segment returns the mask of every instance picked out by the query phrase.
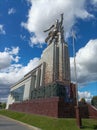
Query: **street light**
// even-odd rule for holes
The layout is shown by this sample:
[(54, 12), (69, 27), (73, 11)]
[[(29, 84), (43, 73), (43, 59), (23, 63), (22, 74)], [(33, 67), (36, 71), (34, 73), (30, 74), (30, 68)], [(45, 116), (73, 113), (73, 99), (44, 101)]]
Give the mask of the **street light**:
[(73, 51), (74, 63), (74, 72), (75, 78), (76, 90), (76, 103), (78, 107), (78, 88), (77, 77), (77, 73), (76, 64), (76, 60), (75, 55), (76, 57), (75, 52), (75, 40), (76, 38), (74, 32), (72, 32), (72, 36), (73, 40), (72, 43), (73, 41)]
[(78, 101), (78, 88), (77, 75), (76, 63), (75, 52), (75, 40), (76, 38), (74, 32), (72, 32), (72, 36), (73, 40), (72, 43), (73, 41), (73, 49), (74, 63), (74, 69), (75, 77), (76, 91), (76, 105), (75, 110), (76, 108), (76, 114), (77, 124), (79, 127), (80, 129), (82, 127), (82, 123), (81, 119), (79, 106)]

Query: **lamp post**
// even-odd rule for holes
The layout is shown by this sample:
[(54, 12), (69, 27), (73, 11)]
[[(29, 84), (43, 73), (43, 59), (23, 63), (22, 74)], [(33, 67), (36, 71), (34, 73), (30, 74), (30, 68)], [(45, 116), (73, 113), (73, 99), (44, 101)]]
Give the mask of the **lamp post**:
[(76, 112), (76, 118), (78, 127), (81, 128), (82, 127), (82, 123), (81, 119), (79, 106), (78, 101), (78, 88), (77, 75), (76, 63), (75, 52), (75, 36), (74, 32), (72, 32), (72, 36), (73, 40), (72, 38), (73, 42), (72, 40), (73, 44), (73, 49), (74, 63), (74, 71), (75, 77), (76, 91), (76, 108), (75, 106)]
[(73, 42), (73, 51), (74, 63), (74, 72), (75, 78), (76, 90), (76, 103), (78, 107), (78, 89), (77, 76), (76, 64), (75, 51), (75, 37), (73, 33), (72, 32)]

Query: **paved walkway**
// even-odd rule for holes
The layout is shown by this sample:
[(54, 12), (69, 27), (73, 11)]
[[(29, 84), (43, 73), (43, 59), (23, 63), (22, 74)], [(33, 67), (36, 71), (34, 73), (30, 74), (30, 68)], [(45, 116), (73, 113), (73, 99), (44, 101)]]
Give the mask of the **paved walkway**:
[(0, 115), (0, 130), (40, 130), (38, 128), (28, 125), (18, 121), (12, 119), (7, 117), (3, 116)]

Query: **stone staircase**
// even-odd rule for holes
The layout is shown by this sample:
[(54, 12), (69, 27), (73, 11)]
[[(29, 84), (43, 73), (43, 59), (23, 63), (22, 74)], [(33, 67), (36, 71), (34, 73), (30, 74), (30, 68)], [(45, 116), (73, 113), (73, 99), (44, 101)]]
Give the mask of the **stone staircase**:
[(93, 106), (89, 104), (87, 104), (88, 108), (89, 118), (97, 119), (97, 109)]

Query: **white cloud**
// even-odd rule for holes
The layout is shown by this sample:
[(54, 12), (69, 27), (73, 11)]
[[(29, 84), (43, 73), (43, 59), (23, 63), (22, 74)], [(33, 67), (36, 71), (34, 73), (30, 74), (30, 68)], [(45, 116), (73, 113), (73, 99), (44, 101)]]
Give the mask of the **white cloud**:
[(97, 11), (97, 0), (90, 0), (91, 4), (92, 5), (93, 5), (92, 11), (93, 10)]
[(92, 0), (93, 4), (96, 4), (97, 2), (97, 0)]
[(5, 29), (4, 31), (4, 26), (0, 24), (0, 34), (6, 34)]
[(35, 57), (37, 58), (34, 58), (28, 62), (30, 63), (26, 64), (28, 65), (24, 67), (21, 71), (24, 71), (22, 72), (27, 73), (29, 71), (33, 70), (38, 64), (39, 58)]
[(19, 47), (14, 47), (10, 48), (5, 48), (4, 52), (0, 52), (0, 100), (5, 101), (6, 101), (6, 97), (8, 96), (9, 91), (9, 87), (13, 84), (18, 81), (22, 78), (23, 78), (23, 76), (34, 68), (38, 65), (39, 58), (35, 58), (29, 61), (30, 62), (26, 65), (28, 66), (22, 66), (22, 64), (16, 63), (19, 61), (20, 57), (18, 55), (19, 51)]
[(8, 11), (9, 16), (10, 15), (16, 13), (16, 10), (14, 8), (10, 8)]
[(0, 101), (0, 102), (4, 102), (4, 104), (7, 100), (7, 97), (2, 98), (1, 96)]
[(5, 85), (5, 86), (9, 84), (13, 84), (22, 78), (23, 78), (23, 76), (34, 68), (38, 65), (39, 58), (35, 58), (32, 60), (30, 60), (28, 64), (26, 65), (28, 66), (23, 66), (20, 64), (14, 64), (10, 65), (10, 67), (4, 69), (0, 74), (0, 83), (1, 85)]
[[(91, 40), (87, 43), (85, 47), (81, 48), (76, 54), (76, 58), (77, 74), (78, 82), (80, 83), (84, 83), (93, 81), (97, 81), (97, 39), (93, 40)], [(74, 60), (71, 56), (70, 60), (71, 66), (71, 77), (73, 81), (75, 80), (74, 75), (74, 65), (73, 60)]]
[(40, 48), (42, 48), (42, 43), (39, 44), (39, 41), (36, 36), (32, 36), (34, 37), (30, 37), (29, 45), (32, 47), (36, 46)]
[(0, 69), (3, 69), (10, 66), (12, 61), (17, 62), (19, 61), (20, 57), (18, 56), (19, 48), (20, 47), (12, 47), (11, 49), (9, 48), (5, 48), (4, 52), (0, 52)]
[(24, 40), (26, 39), (26, 36), (21, 34), (20, 37), (23, 41)]
[(85, 4), (86, 0), (55, 0), (39, 0), (41, 1), (35, 0), (28, 0), (30, 1), (32, 5), (29, 11), (27, 23), (23, 23), (22, 21), (21, 25), (28, 29), (28, 30), (31, 34), (33, 32), (35, 33), (34, 38), (30, 38), (32, 39), (32, 44), (35, 44), (36, 46), (36, 43), (39, 44), (39, 41), (42, 45), (46, 36), (47, 35), (42, 32), (46, 29), (54, 23), (56, 19), (60, 18), (60, 14), (63, 13), (64, 13), (64, 22), (65, 36), (68, 37), (71, 29), (76, 22), (76, 18), (86, 19), (87, 18), (92, 17), (94, 16), (87, 12), (87, 10), (85, 8)]
[(21, 26), (26, 28), (26, 23), (22, 22), (21, 21)]
[(9, 48), (5, 48), (5, 51), (12, 55), (17, 55), (19, 51), (19, 47), (12, 47), (11, 49)]
[(91, 93), (87, 91), (83, 92), (78, 92), (79, 99), (80, 101), (83, 97), (87, 102), (91, 102), (91, 100), (93, 96), (92, 94), (91, 96)]
[(9, 66), (11, 62), (11, 58), (8, 53), (4, 52), (0, 52), (0, 69), (4, 68)]
[(34, 36), (30, 38), (30, 40), (32, 44), (33, 47), (33, 43), (36, 44), (39, 42), (37, 38), (37, 37)]
[(20, 57), (18, 56), (14, 57), (12, 57), (12, 60), (17, 63), (18, 62), (19, 62)]

